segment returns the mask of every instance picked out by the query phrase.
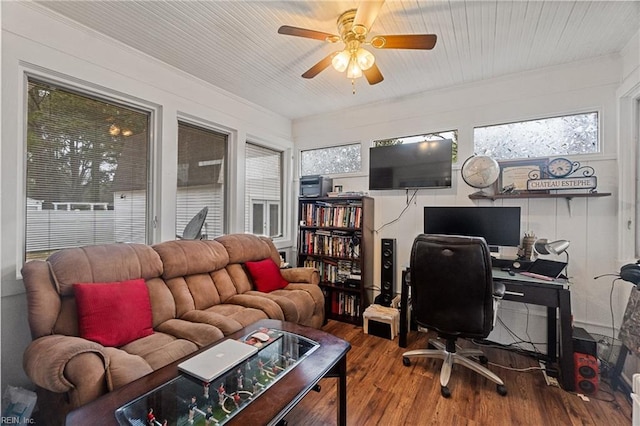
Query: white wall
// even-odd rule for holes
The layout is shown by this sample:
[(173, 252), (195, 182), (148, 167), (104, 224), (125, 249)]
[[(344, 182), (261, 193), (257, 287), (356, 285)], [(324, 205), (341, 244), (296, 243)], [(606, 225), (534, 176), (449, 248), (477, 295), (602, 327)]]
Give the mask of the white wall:
[(79, 86), (134, 100), (156, 111), (155, 131), (158, 143), (153, 154), (158, 165), (153, 177), (156, 198), (153, 214), (159, 218), (159, 226), (153, 236), (156, 242), (175, 238), (175, 217), (177, 169), (177, 116), (213, 126), (230, 134), (230, 181), (238, 184), (228, 200), (230, 208), (229, 232), (244, 232), (244, 140), (251, 138), (276, 149), (291, 150), (293, 145), (289, 120), (221, 90), (76, 24), (72, 24), (29, 2), (2, 2), (2, 102), (1, 191), (3, 195), (0, 229), (3, 238), (0, 246), (1, 258), (2, 365), (1, 376), (4, 384), (27, 386), (28, 382), (22, 370), (22, 354), (30, 339), (26, 313), (26, 301), (19, 273), (24, 240), (23, 144), (23, 127), (24, 104), (22, 100), (26, 71), (56, 79), (68, 80)]
[[(293, 130), (297, 150), (356, 142), (362, 142), (363, 171), (360, 175), (334, 178), (334, 184), (342, 184), (345, 191), (367, 191), (368, 149), (372, 140), (455, 129), (459, 130), (459, 159), (451, 189), (420, 190), (417, 197), (401, 219), (376, 234), (375, 263), (374, 271), (380, 270), (380, 238), (397, 238), (398, 258), (399, 266), (407, 266), (412, 239), (422, 231), (423, 205), (490, 205), (520, 206), (522, 210), (522, 232), (532, 231), (539, 237), (570, 240), (572, 305), (575, 321), (595, 333), (611, 334), (611, 316), (609, 304), (610, 279), (593, 280), (596, 275), (617, 271), (618, 224), (617, 217), (618, 204), (617, 135), (617, 107), (616, 90), (621, 82), (622, 60), (616, 55), (584, 62), (570, 64), (422, 94), (380, 103), (367, 107), (307, 118), (294, 121)], [(610, 197), (573, 199), (569, 210), (566, 199), (522, 199), (490, 201), (471, 201), (467, 195), (475, 191), (462, 181), (458, 172), (461, 162), (473, 153), (473, 127), (592, 110), (600, 112), (602, 154), (575, 159), (594, 167), (598, 178), (598, 192), (612, 192)], [(523, 338), (539, 342), (545, 341), (545, 309), (531, 305), (528, 311), (521, 304), (504, 302), (499, 316)], [(375, 200), (375, 230), (395, 219), (406, 205), (407, 195), (404, 191), (370, 191)], [(613, 293), (614, 318), (619, 326), (629, 292), (629, 286), (617, 285)], [(497, 329), (493, 337), (506, 337), (503, 330)], [(376, 271), (374, 280), (378, 288), (380, 278)], [(530, 319), (527, 331), (527, 311)]]

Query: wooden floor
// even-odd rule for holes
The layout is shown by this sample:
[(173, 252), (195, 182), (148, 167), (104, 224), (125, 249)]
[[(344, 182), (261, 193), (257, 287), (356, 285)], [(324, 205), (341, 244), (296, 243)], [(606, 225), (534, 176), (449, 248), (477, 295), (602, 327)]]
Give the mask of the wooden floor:
[[(585, 401), (575, 394), (556, 387), (547, 386), (541, 371), (517, 372), (490, 365), (490, 369), (503, 379), (509, 392), (504, 398), (498, 394), (494, 383), (458, 365), (454, 367), (449, 385), (452, 395), (447, 399), (440, 395), (439, 370), (442, 362), (438, 360), (414, 360), (409, 368), (402, 365), (402, 353), (407, 350), (426, 347), (428, 335), (424, 333), (410, 332), (407, 348), (398, 348), (398, 337), (393, 341), (365, 334), (361, 327), (330, 320), (323, 329), (350, 342), (353, 347), (348, 355), (348, 395), (347, 399), (348, 425), (546, 425), (631, 425), (631, 405), (619, 389), (614, 395), (608, 383), (601, 383), (599, 392)], [(320, 393), (310, 392), (286, 418), (289, 425), (336, 425), (336, 379), (322, 379)], [(489, 348), (484, 350), (490, 362), (514, 368), (524, 368), (538, 365), (536, 360), (507, 350)]]

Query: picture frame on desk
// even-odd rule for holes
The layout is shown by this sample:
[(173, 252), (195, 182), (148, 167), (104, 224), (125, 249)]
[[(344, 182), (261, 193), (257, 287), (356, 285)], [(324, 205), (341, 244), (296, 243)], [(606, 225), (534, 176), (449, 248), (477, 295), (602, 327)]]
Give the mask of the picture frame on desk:
[[(527, 182), (531, 179), (539, 179), (546, 176), (548, 158), (537, 158), (535, 159), (499, 161), (500, 169), (499, 177), (497, 182), (496, 193), (504, 193), (505, 188), (509, 188), (507, 191), (517, 193), (527, 193), (532, 192), (527, 190)], [(534, 192), (538, 194), (545, 193), (549, 191), (540, 191), (538, 190)]]

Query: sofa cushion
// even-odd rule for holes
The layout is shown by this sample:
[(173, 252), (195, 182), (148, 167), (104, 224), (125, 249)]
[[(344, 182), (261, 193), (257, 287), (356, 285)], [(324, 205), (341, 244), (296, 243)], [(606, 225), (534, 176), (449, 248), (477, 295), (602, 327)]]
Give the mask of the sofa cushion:
[(159, 255), (149, 246), (143, 244), (127, 243), (99, 245), (65, 249), (55, 252), (47, 259), (53, 279), (60, 295), (65, 296), (73, 295), (73, 283), (85, 283), (116, 282), (141, 278), (148, 280), (154, 277), (159, 277), (163, 271), (163, 265)]
[(179, 240), (177, 241), (168, 241), (154, 245), (153, 248), (158, 254), (162, 262), (164, 270), (162, 275), (165, 280), (189, 275), (207, 273), (224, 268), (229, 262), (229, 256), (223, 245), (216, 241), (208, 240)]
[(257, 290), (263, 292), (268, 293), (272, 291), (282, 289), (286, 287), (288, 283), (281, 275), (278, 265), (270, 258), (267, 258), (260, 261), (252, 262), (246, 262), (245, 264), (251, 276)]
[(249, 234), (228, 234), (216, 238), (215, 240), (221, 243), (225, 248), (228, 254), (229, 259), (229, 263), (244, 263), (248, 261), (258, 261), (270, 257), (275, 261), (279, 261), (279, 255), (272, 241), (267, 237), (260, 237)]
[(152, 334), (152, 315), (149, 294), (144, 279), (138, 279), (112, 283), (80, 283), (74, 285), (78, 315), (79, 331), (81, 337), (97, 342), (105, 346), (119, 347), (135, 340)]

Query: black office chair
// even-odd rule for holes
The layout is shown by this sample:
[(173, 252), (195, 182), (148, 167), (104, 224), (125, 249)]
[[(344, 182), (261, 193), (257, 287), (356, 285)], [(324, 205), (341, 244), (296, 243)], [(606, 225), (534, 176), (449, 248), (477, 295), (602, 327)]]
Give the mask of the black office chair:
[(486, 338), (493, 328), (497, 302), (504, 294), (504, 284), (493, 283), (489, 248), (483, 238), (445, 235), (422, 234), (415, 238), (412, 248), (410, 262), (411, 303), (413, 315), (418, 326), (434, 330), (445, 342), (434, 339), (429, 339), (429, 347), (434, 348), (408, 351), (403, 354), (403, 364), (408, 367), (411, 363), (410, 359), (421, 357), (443, 359), (440, 375), (441, 393), (445, 398), (451, 395), (448, 384), (453, 364), (459, 364), (480, 374), (497, 384), (497, 390), (500, 395), (506, 395), (507, 391), (503, 381), (486, 367), (468, 358), (476, 355), (484, 365), (488, 361), (478, 349), (460, 349), (456, 344), (457, 338)]

